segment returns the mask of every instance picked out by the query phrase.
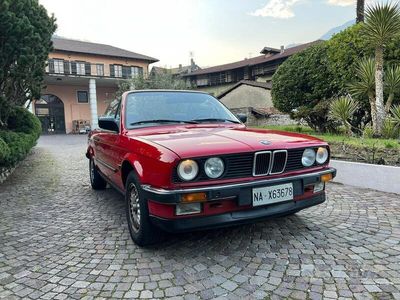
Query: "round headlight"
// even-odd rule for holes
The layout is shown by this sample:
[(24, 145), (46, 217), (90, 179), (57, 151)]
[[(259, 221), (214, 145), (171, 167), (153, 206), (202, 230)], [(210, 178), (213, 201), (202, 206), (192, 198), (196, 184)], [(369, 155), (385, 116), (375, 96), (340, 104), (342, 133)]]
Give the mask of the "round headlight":
[(182, 180), (187, 181), (193, 180), (197, 175), (199, 170), (198, 165), (195, 161), (188, 159), (189, 160), (185, 160), (179, 163), (177, 170), (178, 175)]
[(224, 170), (224, 165), (223, 160), (217, 157), (213, 157), (208, 159), (207, 159), (204, 165), (204, 169), (207, 176), (211, 178), (217, 178), (221, 176), (223, 174)]
[(319, 147), (317, 151), (316, 158), (317, 163), (320, 164), (324, 164), (328, 159), (329, 155), (328, 150), (324, 147)]
[(315, 162), (316, 158), (316, 154), (314, 150), (309, 148), (304, 150), (302, 158), (302, 162), (303, 166), (308, 167), (312, 166)]

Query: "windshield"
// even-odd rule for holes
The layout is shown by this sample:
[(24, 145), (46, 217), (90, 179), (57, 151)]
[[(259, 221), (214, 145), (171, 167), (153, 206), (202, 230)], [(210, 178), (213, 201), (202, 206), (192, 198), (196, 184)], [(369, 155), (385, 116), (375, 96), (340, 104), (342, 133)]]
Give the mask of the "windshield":
[(201, 93), (183, 92), (156, 91), (152, 92), (140, 92), (127, 94), (126, 105), (125, 123), (127, 128), (132, 128), (148, 126), (155, 126), (161, 124), (177, 124), (181, 123), (185, 124), (208, 123), (240, 123), (234, 115), (223, 105), (216, 99), (209, 95)]

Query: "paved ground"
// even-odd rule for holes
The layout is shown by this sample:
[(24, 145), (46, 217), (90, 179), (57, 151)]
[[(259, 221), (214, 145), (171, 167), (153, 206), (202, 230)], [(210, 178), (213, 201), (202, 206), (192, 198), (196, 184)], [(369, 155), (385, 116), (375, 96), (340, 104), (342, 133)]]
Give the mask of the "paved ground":
[(400, 298), (400, 196), (336, 185), (328, 186), (328, 201), (324, 204), (299, 213), (294, 216), (241, 227), (173, 236), (167, 242), (149, 249), (140, 249), (133, 244), (128, 234), (121, 196), (112, 190), (96, 192), (89, 188), (87, 162), (84, 156), (85, 136), (52, 136), (42, 138), (32, 154), (0, 188), (0, 298), (64, 299), (77, 298), (160, 298), (169, 297), (193, 299), (222, 297), (231, 299), (280, 298), (311, 299), (330, 298), (385, 299)]

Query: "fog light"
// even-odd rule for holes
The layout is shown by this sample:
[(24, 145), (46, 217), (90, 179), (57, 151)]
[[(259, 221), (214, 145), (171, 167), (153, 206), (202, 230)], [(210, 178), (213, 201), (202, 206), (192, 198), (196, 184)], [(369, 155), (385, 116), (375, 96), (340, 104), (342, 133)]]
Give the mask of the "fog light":
[(189, 203), (185, 204), (181, 203), (183, 204), (177, 204), (176, 207), (176, 215), (180, 216), (181, 215), (185, 215), (196, 214), (201, 212), (201, 203)]
[(333, 177), (331, 173), (327, 174), (325, 174), (321, 176), (321, 181), (323, 182), (327, 182), (333, 179)]
[(185, 203), (199, 202), (203, 202), (207, 200), (207, 196), (206, 193), (192, 193), (188, 194), (183, 194), (181, 197), (181, 201)]
[(319, 182), (314, 185), (314, 189), (313, 192), (316, 193), (323, 191), (325, 188), (325, 183), (323, 182)]

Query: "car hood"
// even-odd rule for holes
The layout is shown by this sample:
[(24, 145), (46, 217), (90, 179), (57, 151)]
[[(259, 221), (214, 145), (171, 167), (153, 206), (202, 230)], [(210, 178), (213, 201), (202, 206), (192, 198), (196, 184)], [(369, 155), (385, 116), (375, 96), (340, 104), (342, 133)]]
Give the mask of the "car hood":
[(272, 130), (268, 130), (252, 129), (240, 127), (217, 127), (195, 126), (183, 126), (175, 128), (169, 128), (165, 127), (162, 129), (147, 131), (140, 134), (136, 132), (135, 136), (143, 141), (148, 141), (162, 146), (169, 149), (174, 152), (182, 158), (197, 157), (212, 155), (221, 155), (231, 153), (251, 152), (275, 149), (288, 149), (326, 144), (324, 142), (316, 138), (301, 134)]

